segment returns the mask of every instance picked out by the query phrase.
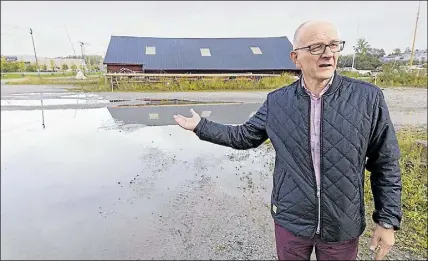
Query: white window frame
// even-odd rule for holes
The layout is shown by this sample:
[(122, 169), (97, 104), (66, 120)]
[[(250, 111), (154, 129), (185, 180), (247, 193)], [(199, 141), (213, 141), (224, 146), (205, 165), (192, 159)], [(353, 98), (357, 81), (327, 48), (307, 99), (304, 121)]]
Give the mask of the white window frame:
[(253, 46), (249, 48), (251, 49), (251, 50), (254, 55), (259, 55), (263, 54), (260, 48), (261, 47), (255, 46)]
[(211, 56), (211, 53), (209, 48), (200, 48), (201, 56)]
[(156, 47), (154, 46), (146, 46), (145, 54), (148, 55), (155, 55), (156, 53)]

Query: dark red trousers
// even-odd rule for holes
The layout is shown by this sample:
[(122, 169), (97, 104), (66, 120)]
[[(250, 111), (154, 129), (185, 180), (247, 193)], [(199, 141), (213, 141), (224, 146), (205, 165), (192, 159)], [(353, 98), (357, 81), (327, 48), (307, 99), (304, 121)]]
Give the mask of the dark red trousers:
[(317, 234), (314, 238), (308, 238), (298, 237), (289, 232), (284, 228), (275, 223), (275, 232), (278, 260), (309, 260), (314, 247), (317, 260), (356, 260), (358, 249), (358, 238), (342, 242), (336, 243), (337, 242), (331, 243), (323, 242)]

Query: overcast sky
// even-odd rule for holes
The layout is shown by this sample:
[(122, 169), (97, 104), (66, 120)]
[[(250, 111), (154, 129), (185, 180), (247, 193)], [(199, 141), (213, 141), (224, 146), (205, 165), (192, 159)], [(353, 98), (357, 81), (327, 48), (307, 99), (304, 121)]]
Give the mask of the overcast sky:
[[(242, 1), (232, 2), (207, 1), (195, 2), (89, 2), (85, 1), (73, 2), (65, 2), (53, 1), (45, 2), (1, 1), (1, 53), (8, 55), (32, 55), (33, 51), (29, 27), (33, 29), (37, 55), (43, 57), (67, 56), (74, 53), (66, 32), (66, 26), (77, 55), (81, 54), (79, 41), (86, 42), (86, 53), (104, 55), (111, 35), (149, 36), (156, 37), (244, 37), (287, 36), (291, 42), (295, 29), (303, 22), (310, 19), (326, 19), (336, 24), (340, 32), (341, 38), (347, 42), (344, 53), (351, 53), (357, 38), (357, 27), (359, 37), (365, 37), (372, 47), (383, 48), (388, 53), (397, 47), (403, 49), (411, 47), (418, 5), (418, 1), (340, 2), (292, 2), (288, 1), (280, 2), (246, 2)], [(427, 1), (422, 0), (415, 49), (427, 49)]]

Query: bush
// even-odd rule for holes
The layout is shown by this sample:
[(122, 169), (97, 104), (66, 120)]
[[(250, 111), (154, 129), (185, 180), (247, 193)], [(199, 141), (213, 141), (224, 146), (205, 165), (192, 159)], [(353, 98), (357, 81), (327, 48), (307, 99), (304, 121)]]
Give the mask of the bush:
[[(160, 92), (167, 91), (225, 91), (266, 90), (271, 90), (285, 86), (295, 81), (294, 77), (290, 74), (285, 73), (277, 77), (264, 77), (258, 78), (256, 77), (252, 79), (248, 78), (238, 77), (229, 79), (216, 77), (207, 77), (196, 80), (192, 80), (185, 78), (180, 78), (173, 80), (163, 80), (162, 82), (152, 83), (143, 83), (127, 82), (126, 80), (119, 82), (119, 87), (118, 91), (156, 91)], [(87, 86), (81, 89), (85, 91), (102, 91), (111, 90), (109, 83), (106, 85), (103, 78), (99, 83), (91, 86)]]
[(377, 84), (383, 86), (397, 86), (420, 87), (427, 87), (427, 70), (421, 70), (417, 71), (413, 70), (408, 70), (401, 68), (396, 65), (391, 64), (387, 64), (383, 66), (383, 72), (377, 76)]

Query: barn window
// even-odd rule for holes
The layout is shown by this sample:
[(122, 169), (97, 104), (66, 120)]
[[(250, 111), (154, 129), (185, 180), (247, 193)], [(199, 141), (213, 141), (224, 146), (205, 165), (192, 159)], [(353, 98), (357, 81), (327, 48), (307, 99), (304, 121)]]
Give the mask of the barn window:
[(208, 48), (200, 48), (201, 56), (211, 56), (210, 49)]
[(251, 49), (254, 55), (255, 54), (262, 54), (262, 52), (260, 48), (258, 47), (251, 47)]
[(156, 53), (156, 48), (154, 47), (146, 46), (146, 55), (155, 55)]

